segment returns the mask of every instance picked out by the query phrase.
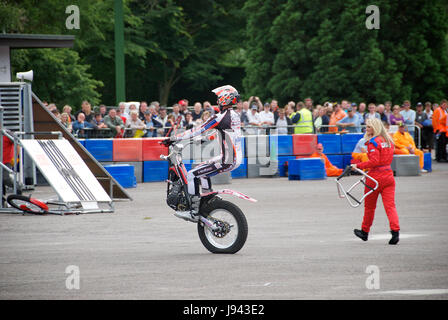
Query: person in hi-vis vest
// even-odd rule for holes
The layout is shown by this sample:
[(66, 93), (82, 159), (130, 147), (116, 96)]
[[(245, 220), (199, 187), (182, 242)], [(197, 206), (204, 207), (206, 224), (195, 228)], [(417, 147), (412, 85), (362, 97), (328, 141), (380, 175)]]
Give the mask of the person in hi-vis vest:
[(302, 106), (301, 109), (296, 112), (293, 112), (290, 116), (293, 125), (297, 125), (294, 128), (294, 133), (296, 134), (313, 133), (313, 120), (311, 111), (306, 108), (308, 107)]

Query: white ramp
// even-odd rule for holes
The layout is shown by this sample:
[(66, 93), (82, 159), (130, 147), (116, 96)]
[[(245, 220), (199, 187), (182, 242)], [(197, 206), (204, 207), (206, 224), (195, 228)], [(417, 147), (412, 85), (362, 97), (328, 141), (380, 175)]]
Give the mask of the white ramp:
[(112, 201), (108, 194), (104, 190), (96, 178), (69, 142), (65, 139), (51, 140), (42, 140), (24, 139), (19, 141), (25, 150), (35, 163), (48, 182), (54, 189), (57, 193), (61, 201), (67, 203), (80, 203), (84, 209), (94, 209), (98, 208), (98, 203), (111, 203)]

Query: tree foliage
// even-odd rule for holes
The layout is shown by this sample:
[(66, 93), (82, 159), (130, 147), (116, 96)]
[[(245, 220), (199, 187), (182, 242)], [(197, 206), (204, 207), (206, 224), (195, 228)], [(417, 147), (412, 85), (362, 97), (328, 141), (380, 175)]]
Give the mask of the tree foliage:
[[(245, 98), (255, 94), (263, 99), (276, 98), (282, 103), (311, 96), (315, 101), (349, 99), (353, 101), (416, 100), (439, 100), (448, 92), (448, 60), (447, 51), (448, 17), (446, 0), (403, 0), (397, 1), (379, 0), (375, 2), (380, 11), (380, 30), (366, 28), (366, 8), (370, 3), (365, 0), (284, 0), (199, 0), (193, 1), (171, 0), (123, 0), (125, 25), (125, 43), (126, 95), (128, 100), (158, 100), (168, 105), (182, 98), (201, 97), (202, 101), (213, 97), (207, 95), (212, 87), (230, 83), (238, 87)], [(95, 103), (115, 104), (114, 33), (113, 0), (20, 0), (0, 0), (0, 26), (2, 31), (10, 33), (71, 34), (76, 36), (74, 49), (28, 50), (12, 50), (12, 70), (19, 71), (31, 69), (36, 70), (36, 79), (33, 83), (34, 91), (43, 99), (61, 104), (70, 103), (77, 109), (80, 100), (88, 99)], [(65, 23), (67, 18), (66, 7), (73, 4), (78, 5), (80, 13), (80, 29), (67, 30)]]
[(445, 1), (393, 1), (381, 0), (374, 3), (380, 8), (380, 29), (368, 30), (365, 26), (367, 1), (348, 0), (344, 1), (323, 1), (289, 0), (285, 2), (274, 1), (248, 0), (243, 8), (248, 12), (258, 8), (257, 13), (249, 16), (246, 29), (248, 40), (245, 86), (245, 91), (251, 95), (255, 94), (265, 98), (275, 97), (284, 102), (290, 99), (302, 99), (309, 95), (318, 101), (348, 99), (355, 101), (416, 100), (440, 100), (448, 90), (448, 80), (445, 74), (448, 69), (446, 36), (448, 31), (447, 7)]

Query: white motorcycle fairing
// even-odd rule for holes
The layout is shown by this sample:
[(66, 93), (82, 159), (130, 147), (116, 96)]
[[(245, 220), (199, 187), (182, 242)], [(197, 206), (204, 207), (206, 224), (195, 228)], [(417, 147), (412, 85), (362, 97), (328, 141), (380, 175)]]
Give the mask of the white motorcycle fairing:
[(212, 194), (223, 194), (232, 195), (245, 200), (252, 202), (257, 202), (257, 200), (246, 195), (240, 192), (229, 189), (221, 189), (223, 190), (209, 192), (207, 193), (201, 194), (201, 198), (202, 197)]

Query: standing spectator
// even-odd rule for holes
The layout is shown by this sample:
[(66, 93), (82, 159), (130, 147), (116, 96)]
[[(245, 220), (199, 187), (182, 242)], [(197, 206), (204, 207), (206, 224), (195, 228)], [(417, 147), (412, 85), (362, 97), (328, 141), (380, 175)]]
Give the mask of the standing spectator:
[(348, 101), (346, 100), (342, 100), (341, 103), (341, 107), (343, 111), (346, 111), (348, 109), (349, 105)]
[[(145, 127), (146, 132), (144, 136), (145, 137), (156, 137), (157, 135), (157, 131), (154, 124), (153, 118), (153, 114), (150, 109), (149, 109), (145, 111), (145, 119), (143, 120)], [(154, 109), (155, 111), (155, 106), (151, 105), (150, 107), (152, 106)]]
[[(185, 99), (183, 99), (178, 102), (179, 109), (179, 113), (184, 117), (182, 117), (182, 121), (184, 121), (186, 113), (187, 113), (188, 109), (188, 101)], [(177, 120), (177, 116), (175, 114), (175, 121)]]
[[(324, 133), (328, 132), (328, 127), (330, 119), (329, 118), (327, 114), (327, 107), (323, 106), (319, 108), (318, 109), (318, 115), (314, 122), (314, 125), (318, 133)], [(328, 102), (327, 105), (328, 107)]]
[(363, 115), (362, 117), (358, 110), (358, 106), (354, 101), (352, 104), (351, 102), (351, 107), (353, 110), (355, 114), (359, 119), (359, 122), (361, 126), (364, 122)]
[(265, 103), (264, 106), (264, 110), (259, 113), (261, 124), (262, 126), (269, 127), (274, 125), (275, 124), (274, 117), (273, 113), (270, 110), (270, 105), (269, 103)]
[(211, 114), (209, 115), (213, 115), (215, 114), (214, 110), (211, 105), (209, 101), (205, 101), (203, 104), (203, 110), (204, 112), (207, 111)]
[(102, 118), (104, 118), (107, 114), (107, 109), (106, 105), (102, 104), (99, 107), (99, 113), (100, 113)]
[(94, 129), (94, 125), (89, 122), (87, 122), (84, 113), (80, 112), (79, 111), (76, 122), (75, 120), (72, 125), (73, 131), (77, 136), (79, 138), (87, 138), (90, 136), (89, 131)]
[(399, 124), (404, 122), (404, 119), (400, 112), (400, 106), (396, 105), (394, 105), (392, 113), (390, 117), (389, 118), (389, 124), (392, 125), (399, 125)]
[(301, 109), (305, 107), (305, 104), (301, 101), (297, 102), (297, 103), (295, 107), (295, 111), (297, 112), (301, 110)]
[(292, 123), (290, 118), (286, 117), (286, 114), (285, 109), (278, 109), (278, 117), (276, 123), (275, 123), (277, 131), (277, 134), (281, 135), (292, 134), (293, 132), (293, 128), (291, 127)]
[(385, 112), (385, 106), (383, 104), (379, 104), (377, 107), (377, 111), (380, 116), (380, 120), (384, 123), (388, 123), (388, 118)]
[(244, 101), (242, 105), (242, 109), (243, 113), (245, 113), (247, 116), (247, 113), (251, 112), (250, 111), (249, 107), (250, 107), (249, 103), (248, 101)]
[(358, 113), (361, 115), (363, 123), (362, 121), (363, 126), (365, 124), (364, 117), (364, 116), (366, 112), (366, 103), (362, 102), (359, 105), (358, 109)]
[(384, 113), (387, 117), (388, 121), (386, 122), (389, 122), (390, 115), (392, 114), (392, 102), (390, 101), (386, 101), (384, 105), (385, 106), (385, 110)]
[(201, 124), (205, 123), (212, 115), (209, 111), (205, 111), (207, 112), (203, 112), (203, 114), (201, 118)]
[(122, 119), (124, 125), (125, 123), (126, 125), (127, 118), (125, 115), (124, 117), (121, 111), (121, 109), (116, 109), (116, 115)]
[(138, 112), (137, 106), (134, 104), (130, 104), (129, 107), (128, 113), (129, 115), (128, 120), (130, 117), (130, 115), (132, 111), (136, 111)]
[(322, 107), (319, 103), (314, 109), (313, 107), (312, 113), (313, 121), (315, 121), (319, 116), (319, 111)]
[(202, 108), (202, 104), (200, 102), (196, 102), (194, 105), (192, 115), (192, 120), (195, 121), (201, 118), (203, 112)]
[[(248, 101), (251, 109), (252, 110), (253, 105), (256, 105), (257, 109), (257, 111), (261, 111), (263, 108), (261, 101), (258, 96), (251, 96)], [(252, 114), (252, 111), (251, 112)]]
[(432, 124), (435, 138), (436, 148), (436, 162), (447, 162), (447, 154), (446, 150), (447, 140), (446, 134), (447, 136), (447, 110), (448, 102), (444, 98), (441, 102), (439, 107), (434, 111), (433, 115)]
[(54, 115), (57, 120), (60, 120), (60, 113), (58, 109), (55, 109), (50, 112)]
[(424, 145), (425, 147), (427, 143), (426, 141), (427, 139), (424, 132), (424, 122), (428, 119), (426, 114), (423, 110), (423, 105), (420, 101), (416, 106), (416, 114), (415, 125), (421, 130), (415, 130), (414, 137), (414, 141), (419, 141), (419, 134), (420, 136), (420, 146), (422, 149)]
[(409, 100), (404, 101), (403, 106), (404, 110), (400, 112), (404, 118), (404, 122), (407, 126), (408, 131), (411, 136), (412, 136), (413, 138), (415, 129), (414, 127), (416, 115), (416, 113), (414, 110), (410, 109), (411, 105)]
[(85, 116), (85, 121), (89, 122), (89, 123), (93, 120), (94, 114), (92, 111), (92, 109), (91, 105), (88, 101), (84, 100), (82, 103), (81, 108), (81, 110), (77, 112), (76, 117), (77, 119), (78, 114), (82, 112)]
[(368, 113), (365, 113), (364, 116), (364, 123), (365, 121), (365, 124), (367, 119), (371, 119), (375, 118), (381, 120), (381, 116), (376, 112), (376, 105), (373, 103), (369, 103), (368, 108)]
[(433, 114), (432, 106), (431, 102), (426, 102), (425, 105), (425, 109), (424, 111), (427, 116), (427, 120), (423, 123), (424, 127), (423, 131), (426, 139), (426, 147), (430, 153), (434, 146), (434, 137), (432, 124)]
[(174, 118), (174, 122), (177, 122), (179, 117), (181, 118), (180, 122), (184, 120), (185, 119), (181, 112), (180, 111), (180, 107), (177, 103), (172, 106), (172, 111), (171, 116), (172, 114)]
[(346, 116), (346, 114), (342, 109), (341, 105), (337, 103), (336, 102), (333, 106), (333, 112), (331, 115), (329, 124), (330, 126), (328, 132), (333, 133), (338, 132), (338, 127), (336, 126), (337, 122), (338, 122)]
[(426, 102), (425, 105), (424, 111), (427, 115), (427, 118), (430, 120), (432, 120), (433, 113), (432, 106), (431, 102)]
[(276, 122), (278, 118), (279, 114), (278, 116), (278, 109), (279, 109), (278, 105), (278, 101), (273, 99), (270, 104), (270, 109), (274, 116), (274, 122)]
[(129, 117), (129, 115), (126, 109), (126, 104), (124, 102), (120, 102), (122, 103), (119, 103), (119, 110), (116, 110), (117, 114), (118, 112), (124, 123), (126, 122), (126, 121)]
[(304, 103), (300, 102), (299, 102), (296, 107), (298, 108), (297, 112), (291, 114), (290, 117), (292, 124), (295, 125), (294, 129), (294, 133), (297, 134), (313, 133), (313, 119), (311, 111), (306, 107)]
[(104, 122), (111, 131), (111, 137), (119, 138), (123, 137), (123, 133), (124, 125), (123, 121), (119, 116), (118, 118), (117, 113), (115, 109), (110, 109), (108, 115), (104, 118)]
[(94, 118), (91, 123), (95, 126), (94, 127), (101, 129), (102, 128), (107, 128), (107, 126), (104, 122), (104, 120), (100, 112), (96, 113), (95, 112)]
[(305, 106), (308, 110), (312, 111), (314, 107), (313, 104), (313, 100), (309, 97), (304, 100), (305, 102)]
[(173, 114), (171, 114), (173, 113), (169, 114), (167, 118), (167, 122), (165, 123), (164, 136), (166, 137), (170, 135), (175, 125), (175, 118)]
[(160, 107), (160, 103), (157, 101), (152, 101), (151, 103), (150, 101), (150, 106), (152, 105), (154, 106), (157, 113), (159, 113)]
[(360, 133), (361, 131), (361, 120), (355, 113), (352, 107), (347, 108), (347, 115), (336, 123), (339, 127), (340, 126), (346, 130), (350, 133)]
[(156, 136), (163, 137), (164, 135), (164, 128), (168, 120), (168, 118), (167, 111), (165, 107), (160, 107), (158, 115), (153, 115), (152, 119), (154, 124), (154, 127), (157, 128), (156, 135)]
[(293, 112), (294, 114), (294, 105), (291, 105), (289, 102), (285, 107), (285, 114), (288, 118), (290, 117)]
[(126, 131), (125, 137), (132, 137), (137, 138), (142, 137), (145, 133), (145, 127), (146, 127), (142, 120), (138, 117), (140, 113), (136, 110), (132, 110), (131, 112), (130, 110), (130, 118), (125, 125)]
[(144, 121), (145, 117), (145, 112), (147, 111), (148, 107), (147, 102), (145, 101), (141, 101), (140, 104), (139, 108), (139, 112), (138, 116), (140, 119), (140, 120)]
[(235, 112), (238, 114), (239, 114), (240, 118), (241, 126), (243, 126), (247, 125), (248, 121), (247, 115), (243, 108), (244, 103), (240, 102), (238, 102), (237, 105)]
[(182, 126), (185, 130), (189, 130), (193, 128), (195, 123), (195, 121), (193, 121), (192, 113), (191, 112), (187, 112), (185, 115), (185, 119), (182, 123)]
[[(91, 123), (94, 127), (94, 132), (93, 132), (91, 137), (101, 137), (108, 136), (109, 131), (105, 132), (101, 129), (105, 129), (107, 128), (106, 124), (105, 124), (100, 112), (99, 111), (94, 114), (94, 118), (91, 122)], [(103, 134), (106, 133), (105, 135)]]
[(70, 105), (65, 105), (62, 110), (62, 112), (67, 114), (69, 117), (69, 122), (72, 122), (76, 120), (75, 116), (72, 114), (71, 113), (72, 109)]
[[(251, 111), (247, 116), (248, 116), (248, 125), (251, 127), (259, 127), (261, 124), (261, 120), (258, 112), (257, 111), (258, 109), (257, 104), (252, 104)], [(250, 134), (256, 134), (258, 133), (258, 129), (250, 128), (252, 129), (247, 129), (247, 132)]]
[(53, 110), (57, 109), (57, 106), (53, 103), (51, 103), (47, 105), (47, 110), (50, 112), (54, 111)]
[(64, 112), (61, 115), (60, 120), (62, 125), (71, 133), (72, 131), (72, 123), (68, 114)]

